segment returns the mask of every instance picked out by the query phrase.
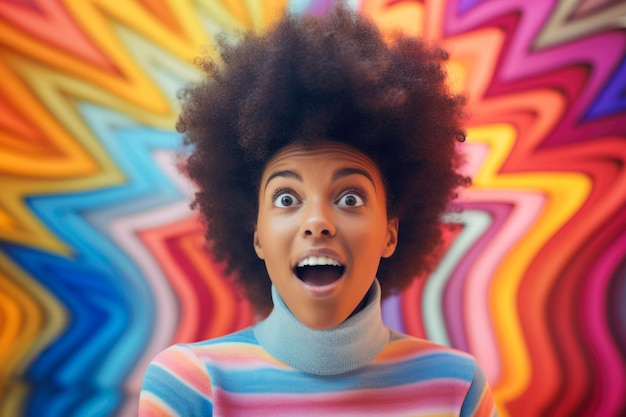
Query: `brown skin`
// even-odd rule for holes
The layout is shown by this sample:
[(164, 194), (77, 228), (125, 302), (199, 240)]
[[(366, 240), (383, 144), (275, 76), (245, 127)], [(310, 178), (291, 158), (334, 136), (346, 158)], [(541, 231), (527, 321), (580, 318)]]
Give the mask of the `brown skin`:
[[(389, 258), (395, 250), (398, 236), (398, 221), (387, 217), (386, 191), (377, 165), (363, 153), (345, 144), (327, 141), (316, 141), (313, 146), (289, 145), (278, 152), (269, 162), (263, 172), (259, 194), (259, 207), (254, 239), (254, 247), (258, 257), (264, 260), (270, 278), (289, 309), (304, 325), (317, 330), (332, 328), (340, 324), (357, 309), (374, 281), (381, 258)], [(325, 256), (325, 262), (334, 261), (344, 266), (342, 275), (335, 281), (322, 284), (302, 281), (294, 272), (296, 265), (310, 256), (316, 257)]]

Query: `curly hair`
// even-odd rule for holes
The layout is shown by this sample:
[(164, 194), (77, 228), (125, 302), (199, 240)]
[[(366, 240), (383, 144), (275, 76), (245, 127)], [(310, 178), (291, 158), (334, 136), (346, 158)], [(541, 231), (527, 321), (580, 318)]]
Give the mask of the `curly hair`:
[(446, 73), (443, 66), (448, 54), (438, 47), (427, 45), (423, 40), (402, 35), (386, 41), (374, 23), (341, 5), (322, 17), (286, 15), (263, 33), (246, 32), (237, 43), (220, 42), (220, 64), (210, 58), (197, 58), (197, 64), (207, 75), (202, 81), (182, 91), (183, 108), (176, 127), (192, 150), (186, 161), (186, 172), (199, 187), (192, 205), (200, 210), (207, 227), (206, 240), (215, 259), (226, 263), (226, 274), (232, 275), (258, 312), (265, 313), (271, 309), (270, 282), (262, 260), (258, 259), (253, 249), (253, 236), (258, 208), (258, 187), (265, 164), (279, 150), (292, 143), (306, 144), (320, 138), (343, 143), (358, 149), (378, 165), (386, 187), (389, 217), (398, 217), (400, 229), (396, 253), (390, 258), (381, 260), (377, 275), (385, 296), (403, 290), (416, 276), (429, 272), (433, 266), (433, 255), (441, 244), (441, 216), (448, 209), (458, 187), (468, 185), (470, 180), (458, 172), (463, 160), (456, 144), (466, 138), (463, 126), (465, 97), (451, 92), (446, 83)]

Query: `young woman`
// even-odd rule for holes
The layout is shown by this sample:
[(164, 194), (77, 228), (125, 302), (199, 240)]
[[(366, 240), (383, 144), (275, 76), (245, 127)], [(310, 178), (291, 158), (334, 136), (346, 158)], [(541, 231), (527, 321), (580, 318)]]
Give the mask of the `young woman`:
[(286, 16), (265, 33), (248, 33), (238, 44), (223, 44), (220, 65), (206, 59), (200, 62), (208, 78), (186, 90), (178, 128), (193, 147), (186, 170), (199, 187), (195, 202), (208, 224), (207, 239), (214, 257), (227, 263), (228, 270), (264, 319), (250, 328), (217, 339), (169, 347), (155, 358), (146, 372), (140, 399), (140, 415), (369, 416), (495, 416), (494, 400), (481, 370), (468, 354), (392, 331), (382, 324), (380, 299), (405, 288), (416, 277), (432, 268), (432, 254), (441, 245), (440, 222), (457, 189), (470, 181), (457, 171), (463, 161), (455, 145), (465, 137), (462, 122), (464, 99), (448, 91), (442, 66), (447, 54), (440, 49), (427, 47), (421, 40), (401, 36), (386, 42), (374, 25), (364, 18), (339, 6), (324, 17)]

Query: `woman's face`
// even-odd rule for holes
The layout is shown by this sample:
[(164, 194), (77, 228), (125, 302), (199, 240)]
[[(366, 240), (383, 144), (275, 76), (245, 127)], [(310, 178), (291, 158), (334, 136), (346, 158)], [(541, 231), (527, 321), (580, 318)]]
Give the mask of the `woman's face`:
[(259, 193), (259, 209), (254, 237), (254, 245), (257, 255), (264, 260), (270, 278), (289, 309), (305, 325), (314, 329), (329, 329), (341, 323), (356, 309), (372, 284), (381, 258), (391, 256), (396, 248), (398, 228), (397, 219), (387, 219), (385, 190), (377, 165), (366, 156), (354, 148), (336, 142), (320, 141), (307, 148), (298, 145), (289, 145), (277, 153), (268, 163), (262, 174)]

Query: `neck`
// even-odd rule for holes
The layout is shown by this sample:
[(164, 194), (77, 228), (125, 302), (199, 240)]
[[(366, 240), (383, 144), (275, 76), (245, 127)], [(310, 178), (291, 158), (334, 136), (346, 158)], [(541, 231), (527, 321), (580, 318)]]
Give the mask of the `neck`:
[(272, 289), (274, 308), (268, 317), (254, 328), (254, 334), (263, 348), (277, 359), (301, 371), (319, 375), (332, 375), (351, 371), (364, 365), (374, 358), (389, 340), (389, 331), (382, 322), (380, 306), (380, 287), (376, 279), (365, 298), (349, 318), (334, 328), (325, 330), (316, 330), (306, 327), (291, 313), (274, 287)]

